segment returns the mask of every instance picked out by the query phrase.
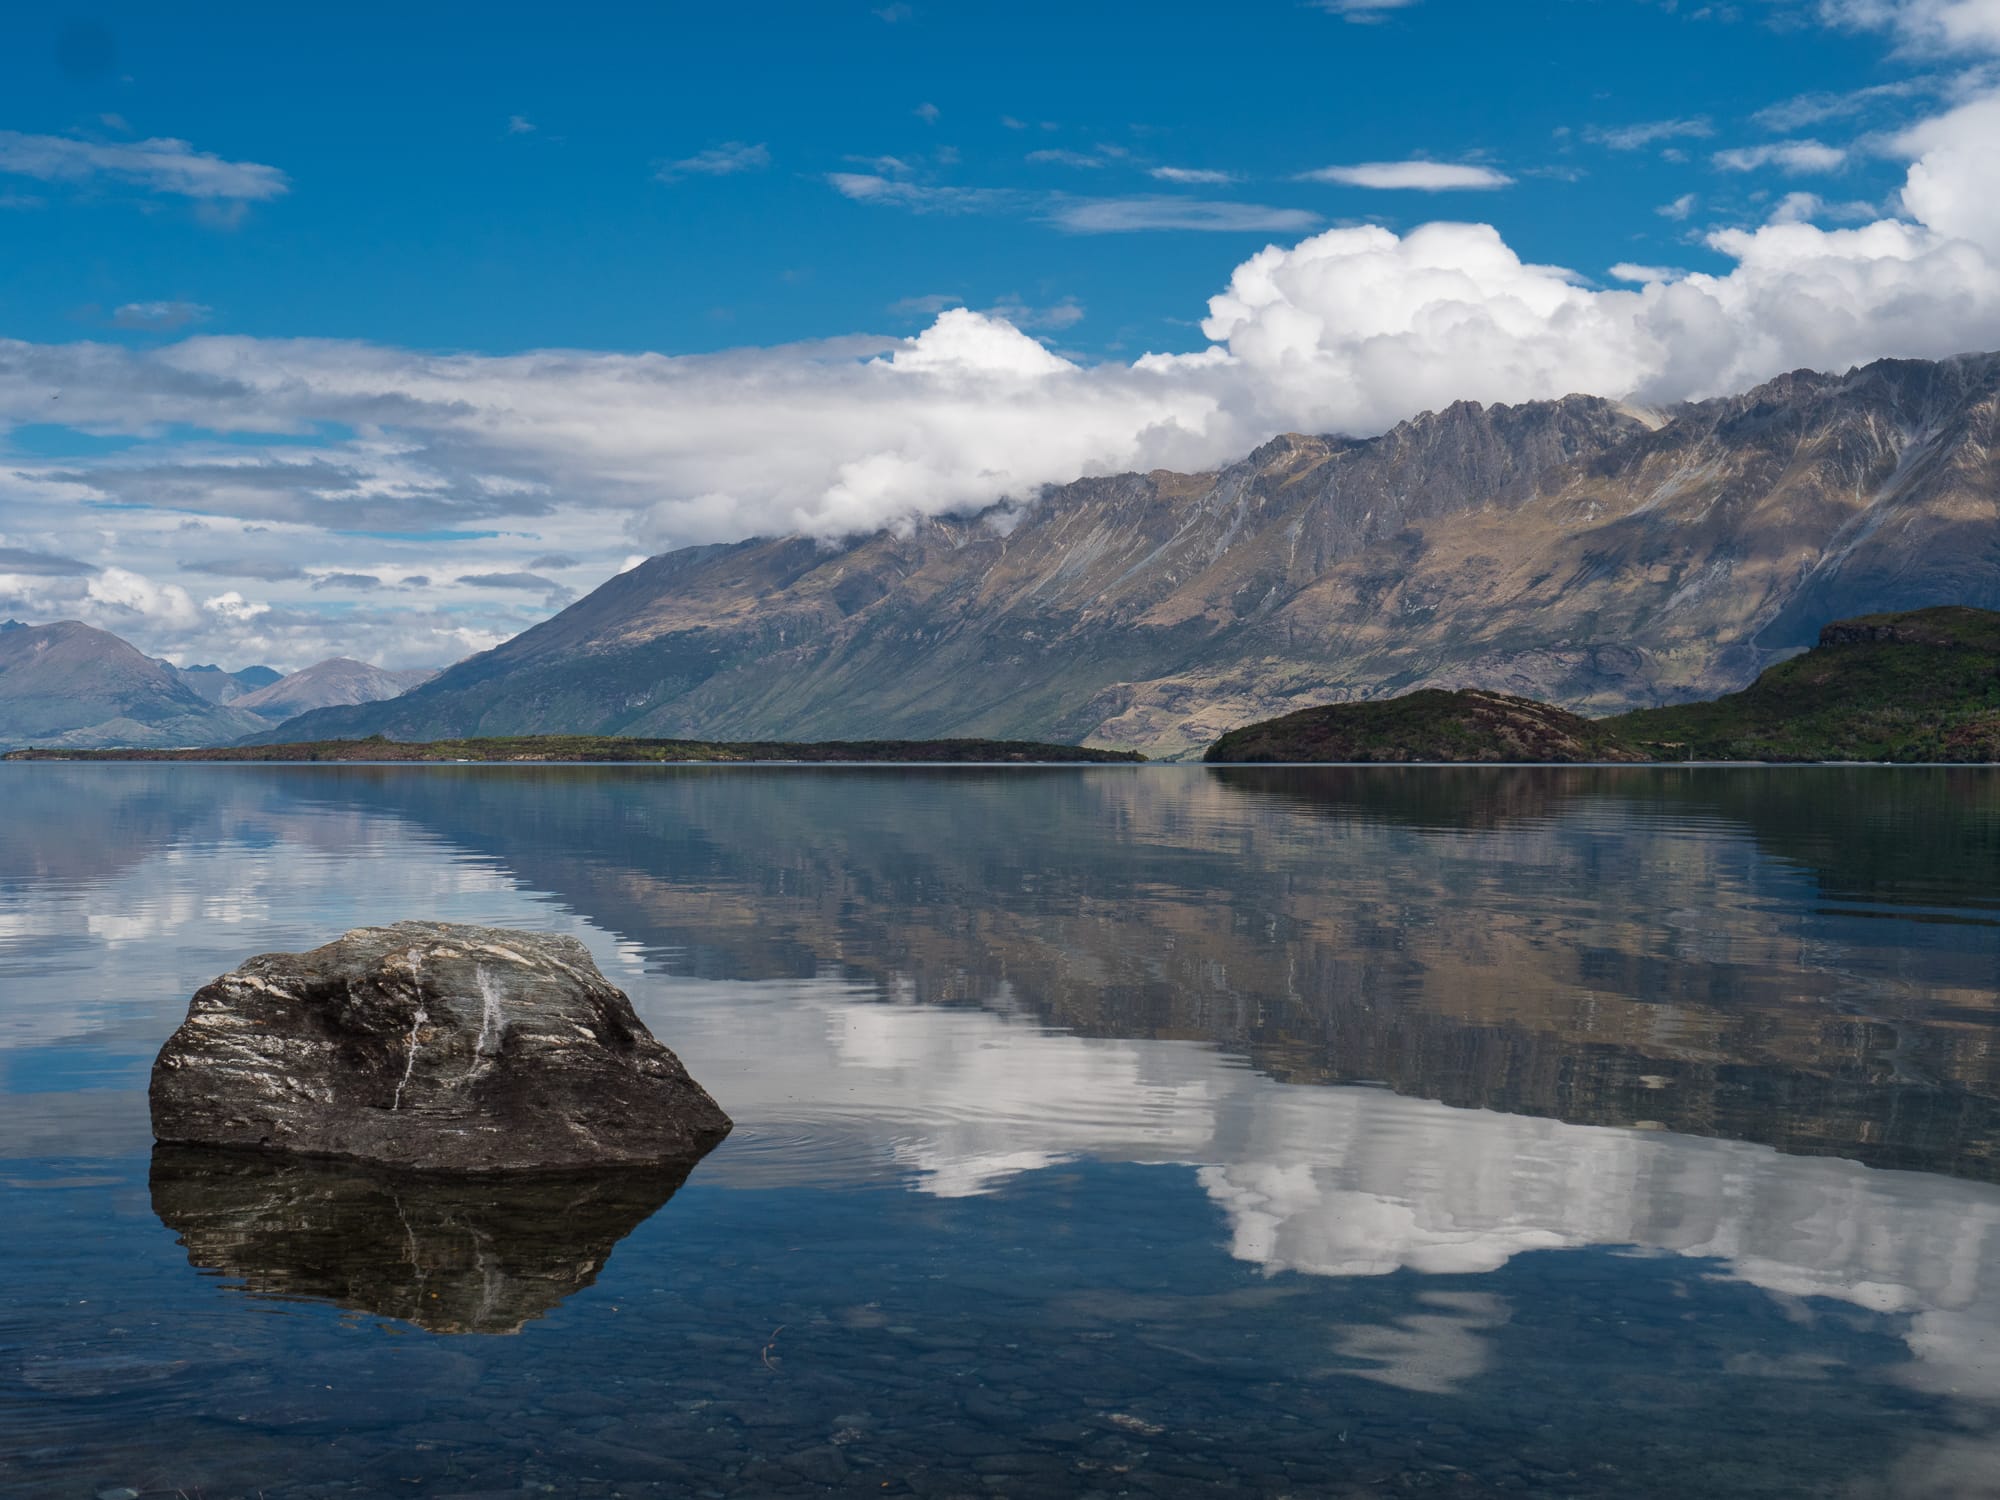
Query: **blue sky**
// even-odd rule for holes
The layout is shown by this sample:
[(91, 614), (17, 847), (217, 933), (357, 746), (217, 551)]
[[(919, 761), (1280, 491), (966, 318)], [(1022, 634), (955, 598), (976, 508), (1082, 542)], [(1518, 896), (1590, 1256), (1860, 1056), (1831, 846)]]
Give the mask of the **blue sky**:
[[(169, 136), (226, 159), (274, 165), (290, 187), (221, 233), (196, 202), (151, 201), (136, 187), (8, 184), (46, 203), (10, 214), (0, 317), (15, 338), (130, 337), (104, 325), (118, 306), (172, 301), (210, 308), (203, 327), (276, 338), (303, 334), (497, 352), (549, 346), (684, 352), (922, 326), (934, 298), (1035, 309), (1064, 346), (1097, 354), (1200, 347), (1199, 301), (1246, 253), (1297, 225), (1470, 216), (1493, 221), (1522, 254), (1601, 276), (1618, 261), (1711, 268), (1717, 259), (1653, 209), (1693, 192), (1718, 216), (1753, 222), (1781, 174), (1720, 172), (1712, 154), (1777, 138), (1755, 112), (1802, 93), (1850, 91), (1911, 72), (1886, 58), (1878, 38), (1751, 13), (1735, 20), (1627, 0), (1426, 0), (1361, 24), (1288, 0), (1217, 4), (812, 4), (570, 6), (473, 5), (236, 6), (98, 11), (106, 66), (57, 65), (69, 19), (32, 19), (0, 65), (7, 129), (113, 140)], [(1246, 230), (1077, 233), (1048, 222), (1070, 200), (1180, 199), (1265, 206)], [(1516, 179), (1503, 191), (1393, 193), (1295, 180), (1316, 167), (1413, 158), (1486, 164)], [(916, 186), (1017, 194), (987, 210), (915, 212), (843, 199), (827, 180), (888, 156)], [(1676, 120), (1706, 129), (1619, 151), (1591, 135)], [(1878, 195), (1897, 175), (1885, 164), (1841, 174), (1841, 193)], [(736, 143), (748, 150), (721, 157), (662, 182), (660, 167)], [(1225, 183), (1170, 183), (1148, 175), (1156, 167), (1230, 174)]]
[(1789, 368), (2000, 342), (2000, 169), (1990, 169), (2000, 0), (1354, 0), (1066, 5), (820, 0), (726, 5), (122, 6), (17, 21), (0, 77), (0, 615), (84, 617), (168, 655), (305, 661), (337, 649), (401, 664), (445, 660), (508, 635), (652, 550), (779, 529), (840, 535), (1120, 467), (1217, 465), (1285, 427), (1365, 433), (1450, 399), (1521, 400), (1581, 390), (1654, 402), (1717, 394)]

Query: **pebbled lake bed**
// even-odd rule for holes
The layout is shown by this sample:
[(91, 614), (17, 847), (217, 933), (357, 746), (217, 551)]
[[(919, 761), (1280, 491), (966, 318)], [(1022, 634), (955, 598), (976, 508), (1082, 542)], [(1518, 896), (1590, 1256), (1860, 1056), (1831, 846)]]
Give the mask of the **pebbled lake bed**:
[[(1446, 769), (268, 766), (0, 765), (0, 1205), (0, 1494), (27, 1496), (968, 1495), (1975, 1496), (2000, 1487), (2000, 771), (1875, 768)], [(225, 1161), (151, 1147), (146, 1070), (197, 986), (247, 957), (410, 916), (571, 933), (738, 1123), (691, 1175), (425, 1188), (326, 1163)]]

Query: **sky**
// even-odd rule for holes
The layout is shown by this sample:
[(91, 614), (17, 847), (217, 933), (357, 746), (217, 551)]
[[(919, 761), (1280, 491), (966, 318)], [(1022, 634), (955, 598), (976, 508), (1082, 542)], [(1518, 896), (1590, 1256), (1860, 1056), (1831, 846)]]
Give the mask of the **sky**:
[(651, 553), (781, 531), (835, 538), (1130, 468), (1211, 469), (1285, 430), (1367, 435), (1457, 399), (1511, 402), (1585, 392), (1652, 405), (1728, 393), (1785, 371), (2000, 347), (2000, 0), (1236, 0), (1229, 4), (950, 0), (659, 0), (659, 4), (35, 7), (0, 50), (0, 619), (83, 619), (174, 661), (297, 668), (336, 653), (396, 666), (439, 666), (511, 637)]

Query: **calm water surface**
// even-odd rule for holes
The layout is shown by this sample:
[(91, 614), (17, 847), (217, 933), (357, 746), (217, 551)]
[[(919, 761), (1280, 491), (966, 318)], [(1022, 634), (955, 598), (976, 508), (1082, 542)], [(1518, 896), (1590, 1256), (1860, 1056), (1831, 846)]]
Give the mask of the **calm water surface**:
[[(1982, 770), (1396, 770), (272, 767), (0, 765), (0, 1494), (30, 1496), (953, 1495), (1988, 1495), (2000, 1487), (2000, 775)], [(689, 1178), (423, 1189), (349, 1169), (152, 1151), (144, 1092), (149, 1062), (198, 985), (255, 952), (313, 947), (350, 927), (417, 916), (570, 932), (739, 1122)]]

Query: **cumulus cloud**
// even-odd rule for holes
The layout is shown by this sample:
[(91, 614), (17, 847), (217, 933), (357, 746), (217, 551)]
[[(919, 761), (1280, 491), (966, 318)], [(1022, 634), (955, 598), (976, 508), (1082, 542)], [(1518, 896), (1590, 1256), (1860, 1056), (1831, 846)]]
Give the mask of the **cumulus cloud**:
[(1920, 52), (1943, 53), (1970, 51), (2000, 51), (2000, 0), (1820, 0), (1820, 12), (1826, 19), (1858, 28), (1885, 30), (1895, 33), (1907, 49)]
[(48, 181), (85, 182), (102, 177), (159, 192), (200, 200), (258, 201), (275, 198), (289, 191), (289, 180), (279, 168), (250, 162), (233, 162), (211, 153), (198, 151), (183, 139), (159, 138), (128, 142), (100, 142), (0, 130), (0, 172)]
[(1384, 190), (1446, 191), (1451, 190), (1493, 190), (1511, 185), (1514, 179), (1501, 172), (1484, 166), (1417, 160), (1330, 166), (1299, 174), (1302, 180)]
[(247, 622), (270, 612), (271, 605), (248, 600), (238, 591), (231, 590), (202, 600), (203, 609), (237, 623)]

